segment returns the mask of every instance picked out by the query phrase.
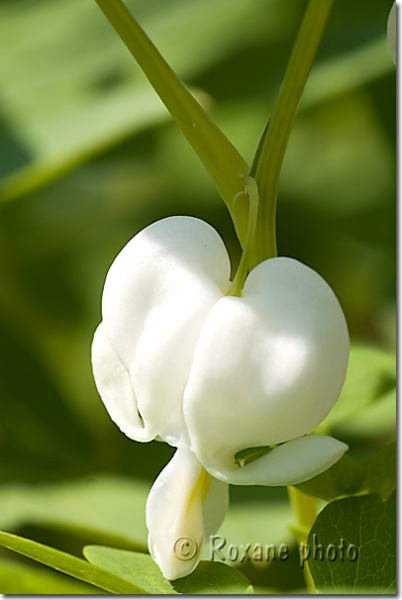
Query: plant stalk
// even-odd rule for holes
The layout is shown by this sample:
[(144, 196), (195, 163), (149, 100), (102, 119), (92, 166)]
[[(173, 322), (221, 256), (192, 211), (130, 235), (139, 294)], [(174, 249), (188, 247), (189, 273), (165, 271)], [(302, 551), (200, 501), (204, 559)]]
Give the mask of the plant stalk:
[(121, 0), (95, 0), (102, 11), (136, 60), (177, 124), (202, 162), (215, 183), (221, 196), (229, 208), (240, 243), (244, 246), (248, 219), (248, 198), (243, 193), (249, 169), (247, 164), (236, 149), (217, 126), (213, 122), (201, 106), (165, 60)]
[(277, 256), (276, 229), (276, 206), (279, 187), (280, 174), (286, 149), (300, 100), (317, 51), (334, 0), (309, 0), (287, 67), (272, 116), (259, 149), (259, 156), (255, 166), (255, 178), (258, 184), (260, 200), (257, 230), (250, 259), (250, 268), (269, 258)]
[[(308, 535), (314, 523), (318, 513), (317, 506), (317, 502), (315, 498), (304, 493), (292, 486), (288, 486), (288, 496), (297, 520), (297, 527), (291, 528), (298, 542), (300, 555), (302, 556), (303, 548), (307, 546)], [(303, 565), (303, 573), (307, 590), (312, 593), (315, 593), (315, 585), (307, 561)]]

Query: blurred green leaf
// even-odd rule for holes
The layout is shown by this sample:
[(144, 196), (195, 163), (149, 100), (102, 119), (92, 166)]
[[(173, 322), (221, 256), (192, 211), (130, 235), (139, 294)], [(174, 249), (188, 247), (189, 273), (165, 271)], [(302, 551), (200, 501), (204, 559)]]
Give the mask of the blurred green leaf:
[[(0, 3), (0, 37), (5, 51), (0, 53), (0, 83), (6, 91), (2, 98), (2, 112), (5, 120), (13, 124), (12, 129), (21, 146), (20, 154), (25, 152), (31, 159), (24, 172), (4, 183), (3, 198), (10, 198), (39, 186), (99, 152), (137, 132), (167, 119), (167, 112), (118, 37), (104, 18), (95, 3), (72, 0), (66, 4), (52, 1), (24, 5)], [(263, 0), (224, 0), (218, 5), (212, 0), (195, 0), (189, 4), (181, 0), (173, 0), (162, 5), (152, 1), (131, 0), (128, 5), (182, 79), (191, 77), (235, 48), (252, 40), (262, 39), (280, 23), (281, 13), (275, 2), (267, 6)], [(267, 19), (254, 19), (249, 16), (261, 12)], [(46, 30), (46, 36), (37, 34)]]
[(209, 562), (201, 562), (195, 571), (186, 577), (170, 582), (163, 577), (159, 569), (150, 556), (146, 554), (142, 554), (98, 546), (86, 546), (83, 551), (85, 556), (91, 563), (111, 572), (131, 583), (140, 587), (148, 594), (174, 594), (178, 593), (189, 594), (235, 594), (250, 593), (250, 583), (245, 576), (235, 569), (219, 563)]
[[(111, 537), (115, 537), (115, 546), (142, 549), (147, 549), (147, 532), (145, 524), (145, 507), (150, 485), (137, 480), (114, 476), (99, 476), (79, 481), (62, 483), (55, 485), (34, 485), (11, 484), (0, 488), (0, 529), (15, 529), (27, 524), (35, 524), (78, 533), (86, 533), (87, 538), (97, 542), (104, 535), (103, 544), (111, 544)], [(263, 543), (273, 544), (278, 546), (282, 543), (291, 543), (292, 537), (287, 527), (292, 518), (286, 495), (283, 501), (270, 500), (271, 490), (262, 490), (265, 499), (246, 502), (257, 488), (249, 490), (248, 496), (241, 502), (232, 502), (225, 520), (218, 533), (234, 544)], [(202, 556), (206, 559), (210, 557), (210, 549), (207, 545)]]
[(397, 473), (396, 456), (397, 450), (395, 442), (384, 447), (372, 455), (366, 458), (362, 463), (365, 475), (362, 487), (367, 489), (371, 493), (377, 493), (381, 495), (384, 500), (388, 499), (391, 494), (396, 490), (396, 479)]
[[(288, 500), (285, 498), (283, 502), (273, 501), (257, 502), (231, 503), (227, 516), (217, 534), (226, 540), (226, 544), (223, 554), (227, 556), (228, 547), (231, 543), (238, 547), (246, 547), (249, 543), (252, 548), (255, 544), (272, 545), (278, 548), (282, 544), (291, 546), (294, 538), (287, 527), (292, 520), (292, 515)], [(203, 550), (203, 559), (211, 559), (211, 546), (207, 545)], [(230, 564), (240, 565), (240, 558)], [(219, 560), (219, 555), (214, 554), (214, 560)]]
[[(4, 183), (3, 198), (15, 197), (41, 186), (95, 154), (148, 127), (166, 121), (167, 113), (138, 68), (94, 4), (72, 0), (65, 5), (50, 1), (25, 5), (3, 2), (0, 6), (0, 39), (5, 46), (0, 59), (0, 80), (3, 90), (0, 118), (4, 123), (5, 158), (10, 172), (27, 167)], [(244, 117), (262, 109), (261, 122), (252, 138), (251, 159), (275, 97), (288, 50), (282, 48), (284, 36), (292, 34), (304, 4), (294, 2), (292, 13), (282, 2), (259, 0), (225, 0), (217, 5), (211, 0), (170, 0), (162, 5), (154, 1), (130, 0), (126, 4), (181, 78), (190, 80), (221, 67), (224, 86), (234, 86), (240, 97), (259, 90), (264, 92), (264, 99), (256, 97), (251, 111), (240, 108), (241, 119), (236, 121), (242, 128), (249, 127)], [(348, 36), (343, 23), (329, 24), (329, 36), (336, 40), (336, 51), (319, 59), (312, 73), (302, 104), (302, 109), (384, 77), (394, 69), (387, 55), (385, 37), (379, 39), (378, 15), (372, 16), (373, 8), (369, 6), (359, 21), (352, 21), (347, 7), (341, 7), (348, 21)], [(241, 51), (254, 51), (252, 60), (242, 59)], [(234, 62), (234, 76), (225, 63), (230, 56)], [(208, 107), (211, 103), (204, 93), (200, 95)], [(357, 39), (353, 26), (359, 28)], [(356, 46), (349, 48), (351, 38)], [(37, 33), (46, 30), (46, 36)]]
[[(346, 380), (340, 396), (333, 409), (319, 427), (319, 431), (337, 428), (341, 431), (344, 425), (346, 431), (355, 433), (360, 429), (359, 420), (364, 414), (367, 408), (375, 408), (376, 404), (383, 402), (384, 397), (394, 391), (396, 382), (395, 365), (395, 358), (393, 354), (375, 348), (367, 347), (352, 346), (350, 356)], [(395, 412), (388, 411), (384, 414), (385, 424), (390, 432), (395, 426)], [(355, 419), (357, 429), (353, 429), (351, 419)], [(383, 435), (384, 421), (378, 433)], [(370, 434), (376, 434), (375, 430), (371, 427)], [(387, 397), (387, 405), (390, 398)]]
[(102, 569), (92, 565), (84, 560), (28, 539), (4, 532), (0, 532), (0, 545), (8, 549), (58, 570), (80, 580), (96, 586), (106, 591), (117, 594), (142, 594), (144, 590)]
[(377, 78), (381, 78), (395, 70), (389, 58), (387, 51), (385, 37), (382, 37), (363, 43), (354, 49), (317, 64), (310, 77), (302, 102), (302, 108), (321, 102), (358, 88)]
[(394, 146), (382, 128), (372, 102), (365, 93), (354, 93), (336, 98), (301, 114), (294, 127), (285, 160), (282, 175), (282, 189), (284, 193), (308, 206), (314, 205), (319, 211), (330, 215), (349, 216), (361, 210), (367, 210), (384, 201), (380, 189), (392, 195), (394, 172)]
[(340, 425), (341, 431), (343, 436), (349, 436), (365, 438), (387, 437), (395, 435), (396, 415), (396, 388), (394, 388), (380, 397), (373, 403), (367, 406), (364, 410), (344, 421)]
[(396, 488), (396, 443), (394, 442), (384, 447), (361, 461), (356, 460), (348, 454), (344, 455), (338, 462), (325, 472), (305, 482), (295, 486), (303, 492), (310, 495), (330, 501), (340, 497), (361, 494), (380, 494), (385, 501)]
[(105, 543), (112, 543), (126, 547), (141, 549), (147, 549), (147, 531), (145, 525), (145, 507), (149, 486), (140, 481), (106, 476), (56, 485), (33, 486), (13, 484), (0, 488), (0, 529), (15, 529), (27, 524), (44, 525), (85, 535), (94, 541), (101, 540)]
[(0, 561), (0, 589), (3, 594), (16, 594), (21, 595), (44, 594), (70, 595), (89, 594), (95, 594), (97, 595), (107, 593), (97, 588), (77, 581), (50, 571), (46, 571), (40, 568), (35, 568), (9, 560), (1, 560)]
[(325, 472), (307, 481), (295, 486), (301, 491), (307, 494), (329, 501), (337, 498), (341, 496), (348, 496), (358, 493), (361, 488), (364, 478), (364, 470), (359, 462), (346, 453), (338, 462)]
[[(86, 437), (85, 430), (76, 419), (62, 392), (46, 369), (34, 341), (31, 337), (29, 329), (25, 328), (28, 343), (9, 329), (10, 324), (2, 314), (0, 320), (0, 398), (1, 406), (0, 433), (0, 444), (1, 454), (7, 459), (0, 463), (0, 480), (8, 479), (9, 475), (9, 464), (20, 465), (19, 476), (25, 471), (30, 471), (37, 476), (45, 471), (56, 473), (62, 469), (67, 472), (79, 474), (85, 471), (85, 456), (89, 456), (92, 450), (91, 441)], [(24, 315), (23, 306), (25, 298), (20, 303), (17, 296), (14, 301), (14, 307), (20, 326), (26, 317), (30, 320), (31, 315)], [(25, 455), (29, 456), (29, 464), (24, 463)], [(6, 287), (5, 294), (11, 291)]]
[[(308, 542), (311, 552), (308, 564), (318, 591), (323, 587), (336, 593), (346, 587), (356, 587), (360, 590), (374, 588), (385, 593), (395, 593), (396, 569), (395, 494), (385, 503), (376, 494), (335, 501), (326, 506), (319, 515), (309, 535)], [(340, 549), (343, 539), (343, 560)], [(351, 544), (355, 549), (348, 550)], [(322, 545), (322, 551), (318, 548)]]

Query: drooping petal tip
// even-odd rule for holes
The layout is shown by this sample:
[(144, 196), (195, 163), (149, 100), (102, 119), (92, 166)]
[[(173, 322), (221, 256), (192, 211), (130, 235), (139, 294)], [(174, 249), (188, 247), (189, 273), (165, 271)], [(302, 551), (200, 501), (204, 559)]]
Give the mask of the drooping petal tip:
[(347, 445), (329, 436), (312, 435), (295, 439), (281, 445), (259, 458), (240, 468), (233, 466), (232, 470), (220, 471), (211, 471), (211, 474), (228, 483), (238, 485), (288, 486), (306, 481), (325, 471), (338, 461), (348, 449)]
[(180, 445), (174, 456), (155, 481), (147, 500), (146, 519), (149, 535), (148, 543), (150, 552), (165, 578), (172, 580), (183, 577), (191, 573), (199, 563), (204, 543), (204, 537), (215, 533), (225, 516), (228, 506), (228, 486), (220, 482), (213, 482), (211, 477), (204, 469), (195, 456), (186, 445)]

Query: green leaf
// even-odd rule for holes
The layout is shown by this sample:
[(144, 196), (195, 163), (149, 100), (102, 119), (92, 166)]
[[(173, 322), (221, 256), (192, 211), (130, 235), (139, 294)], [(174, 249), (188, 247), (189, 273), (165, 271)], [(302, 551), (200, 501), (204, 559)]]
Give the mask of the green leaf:
[[(62, 471), (69, 477), (77, 476), (85, 471), (87, 457), (92, 451), (91, 444), (82, 425), (77, 419), (71, 406), (67, 403), (62, 391), (47, 369), (38, 346), (33, 340), (29, 326), (35, 319), (35, 312), (31, 303), (27, 313), (25, 309), (25, 282), (22, 284), (24, 292), (13, 290), (12, 277), (7, 277), (12, 261), (8, 252), (4, 250), (1, 239), (0, 264), (0, 381), (1, 400), (0, 439), (1, 455), (8, 458), (0, 462), (0, 480), (11, 475), (14, 465), (20, 465), (11, 476), (22, 478), (25, 470), (28, 478), (35, 481), (45, 473), (51, 472), (54, 477), (58, 477)], [(48, 338), (44, 322), (38, 319), (42, 343)], [(9, 312), (3, 308), (6, 304), (14, 307)], [(25, 337), (30, 339), (31, 344), (26, 344)], [(26, 410), (30, 417), (25, 419)], [(3, 261), (7, 253), (8, 259)], [(19, 376), (24, 371), (24, 377)]]
[(396, 488), (396, 476), (397, 472), (396, 459), (396, 442), (386, 446), (363, 461), (362, 466), (365, 471), (365, 475), (362, 487), (367, 489), (371, 493), (378, 493), (385, 501), (393, 493)]
[(9, 560), (0, 560), (0, 589), (3, 594), (17, 594), (21, 595), (42, 594), (72, 595), (87, 594), (95, 594), (97, 595), (106, 593), (100, 589), (72, 579), (66, 576), (51, 572), (41, 568), (33, 568), (24, 564)]
[[(381, 595), (385, 594), (390, 595), (396, 595), (396, 587), (390, 587), (386, 592), (381, 588), (371, 587), (370, 589), (356, 586), (351, 587), (343, 586), (341, 587), (337, 587), (336, 595), (350, 595), (348, 596), (357, 595)], [(334, 595), (333, 588), (329, 587), (330, 588), (320, 588), (320, 595)]]
[(348, 496), (358, 493), (361, 488), (364, 478), (364, 471), (360, 463), (346, 453), (341, 459), (325, 472), (305, 482), (294, 486), (306, 494), (329, 501), (342, 496)]
[[(26, 168), (4, 183), (3, 198), (10, 199), (42, 185), (89, 158), (132, 135), (166, 120), (168, 113), (117, 36), (94, 3), (71, 0), (67, 3), (35, 3), (27, 5), (0, 3), (0, 82), (7, 91), (3, 98), (1, 114), (6, 122), (12, 124), (12, 133), (21, 147), (19, 154), (26, 157)], [(264, 41), (269, 34), (277, 36), (277, 29), (283, 28), (283, 17), (276, 3), (267, 9), (264, 0), (223, 0), (218, 4), (213, 0), (174, 0), (162, 4), (152, 1), (131, 0), (127, 3), (151, 37), (155, 39), (183, 79), (191, 80), (227, 55), (250, 42)], [(255, 20), (254, 15), (262, 11), (267, 19)], [(40, 33), (47, 30), (46, 37)]]
[(145, 524), (145, 505), (150, 486), (140, 481), (121, 477), (105, 476), (55, 485), (32, 486), (19, 484), (4, 485), (0, 492), (0, 529), (14, 529), (27, 524), (33, 524), (67, 530), (73, 533), (78, 533), (92, 543), (111, 544), (131, 549), (142, 550), (147, 549), (147, 532)]
[(202, 561), (194, 572), (188, 576), (172, 582), (174, 589), (181, 594), (195, 594), (200, 595), (213, 594), (231, 594), (235, 595), (242, 594), (252, 594), (254, 590), (250, 582), (247, 577), (235, 568), (226, 565), (221, 563), (215, 563)]
[(106, 591), (117, 594), (140, 594), (145, 591), (117, 576), (74, 556), (28, 539), (23, 538), (6, 532), (0, 532), (0, 545), (6, 548), (39, 562), (80, 580), (96, 586)]
[(303, 492), (310, 495), (329, 501), (345, 496), (361, 494), (377, 493), (381, 495), (383, 499), (387, 499), (396, 487), (396, 443), (394, 442), (384, 447), (361, 461), (356, 460), (348, 454), (344, 455), (338, 462), (325, 472), (307, 481), (295, 486)]
[(308, 544), (311, 552), (308, 563), (318, 591), (323, 587), (337, 593), (346, 587), (368, 590), (375, 588), (383, 592), (392, 592), (395, 586), (396, 576), (396, 542), (395, 521), (396, 503), (394, 494), (384, 503), (377, 494), (334, 501), (326, 506), (319, 515), (309, 535)]
[[(351, 419), (355, 419), (357, 424), (367, 408), (374, 408), (377, 402), (382, 402), (385, 396), (394, 390), (396, 381), (395, 368), (395, 355), (375, 348), (355, 346), (351, 350), (346, 380), (339, 399), (330, 413), (318, 428), (319, 430), (334, 429), (341, 431), (343, 426), (347, 432), (357, 431), (348, 426)], [(394, 415), (391, 415), (391, 424), (395, 423)]]
[(396, 420), (396, 387), (393, 387), (390, 391), (377, 399), (362, 411), (350, 417), (347, 421), (343, 421), (338, 428), (342, 433), (343, 436), (351, 436), (363, 438), (375, 437), (384, 438), (388, 438), (394, 436)]
[(173, 588), (170, 582), (164, 578), (161, 572), (149, 554), (132, 552), (103, 546), (92, 546), (84, 546), (83, 553), (86, 559), (92, 564), (110, 572), (130, 583), (143, 589), (148, 594), (173, 594), (177, 593)]
[(250, 583), (245, 576), (235, 569), (219, 563), (209, 562), (202, 562), (193, 573), (186, 577), (171, 582), (165, 579), (151, 557), (147, 554), (137, 553), (100, 546), (86, 546), (83, 551), (85, 557), (93, 564), (111, 572), (123, 579), (141, 588), (150, 594), (174, 594), (178, 593), (191, 594), (234, 594), (245, 593), (249, 591)]
[(303, 106), (309, 106), (335, 97), (364, 85), (391, 72), (394, 67), (388, 56), (384, 36), (372, 39), (347, 52), (341, 53), (318, 65), (311, 74), (302, 102)]

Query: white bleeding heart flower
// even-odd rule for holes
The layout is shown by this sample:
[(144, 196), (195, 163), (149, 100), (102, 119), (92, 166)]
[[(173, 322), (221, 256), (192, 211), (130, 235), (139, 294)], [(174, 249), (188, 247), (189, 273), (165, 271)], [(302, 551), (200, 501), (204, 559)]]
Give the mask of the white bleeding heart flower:
[[(330, 437), (307, 434), (321, 422), (335, 403), (344, 381), (349, 353), (349, 337), (343, 312), (332, 290), (318, 274), (296, 260), (282, 257), (266, 260), (253, 269), (246, 280), (241, 297), (227, 296), (230, 285), (230, 263), (224, 244), (215, 230), (203, 221), (187, 217), (171, 217), (153, 224), (134, 237), (119, 254), (108, 273), (104, 289), (102, 307), (103, 320), (95, 334), (92, 351), (94, 376), (101, 397), (111, 417), (130, 439), (147, 442), (157, 437), (178, 448), (175, 455), (153, 484), (147, 503), (147, 519), (150, 552), (167, 579), (174, 579), (189, 574), (198, 564), (203, 544), (220, 526), (228, 507), (228, 484), (289, 485), (304, 481), (326, 470), (342, 456), (348, 446)], [(242, 467), (234, 458), (239, 451), (260, 446), (275, 446), (270, 451)]]

